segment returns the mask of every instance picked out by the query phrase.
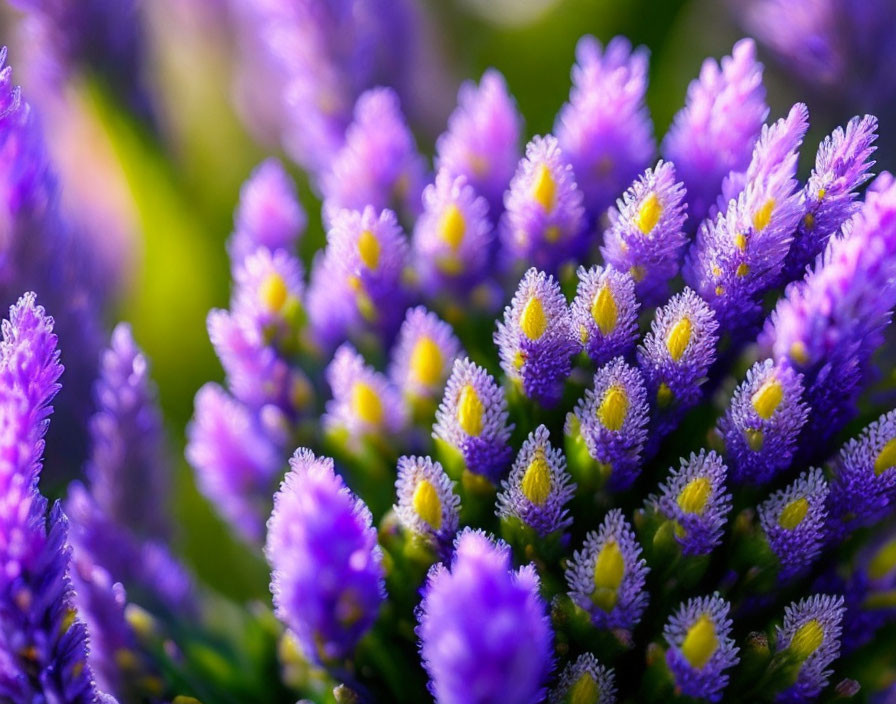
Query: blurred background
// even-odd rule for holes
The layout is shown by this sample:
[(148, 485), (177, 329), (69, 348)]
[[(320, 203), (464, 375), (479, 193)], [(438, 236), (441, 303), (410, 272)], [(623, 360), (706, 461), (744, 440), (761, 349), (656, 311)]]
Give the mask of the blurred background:
[[(183, 458), (186, 425), (192, 415), (194, 394), (204, 382), (224, 377), (209, 342), (205, 322), (209, 309), (228, 305), (230, 274), (225, 245), (242, 181), (265, 155), (278, 155), (296, 178), (310, 224), (301, 245), (306, 259), (324, 242), (319, 202), (301, 168), (284, 153), (264, 118), (275, 97), (265, 92), (265, 67), (253, 67), (244, 0), (155, 0), (139, 3), (108, 3), (108, 23), (121, 51), (120, 60), (91, 52), (107, 29), (74, 16), (60, 37), (35, 21), (35, 7), (50, 14), (57, 3), (20, 1), (0, 9), (0, 34), (24, 96), (39, 114), (60, 180), (63, 209), (91, 235), (83, 245), (110, 289), (106, 324), (130, 320), (136, 339), (152, 361), (177, 474), (172, 510), (177, 522), (175, 547), (200, 579), (235, 599), (266, 596), (269, 576), (260, 559), (247, 565), (245, 553), (196, 490), (191, 470)], [(428, 156), (454, 105), (459, 84), (493, 66), (502, 72), (526, 119), (526, 137), (551, 131), (556, 112), (568, 97), (576, 41), (588, 32), (605, 41), (620, 33), (652, 51), (648, 103), (657, 135), (664, 134), (706, 56), (723, 57), (743, 35), (759, 36), (772, 119), (780, 118), (797, 99), (808, 103), (813, 126), (805, 144), (812, 145), (852, 115), (872, 110), (880, 116), (882, 141), (877, 170), (894, 167), (891, 145), (893, 90), (875, 66), (892, 66), (891, 61), (862, 61), (865, 42), (854, 36), (831, 57), (817, 52), (819, 66), (796, 66), (754, 7), (765, 4), (778, 21), (794, 24), (811, 48), (831, 49), (826, 31), (837, 35), (838, 22), (816, 7), (814, 17), (789, 12), (785, 3), (702, 0), (428, 0), (419, 4), (423, 53), (411, 118), (421, 151)], [(49, 47), (80, 60), (56, 62), (47, 57)], [(815, 149), (803, 149), (802, 174), (808, 173)], [(68, 46), (79, 32), (81, 46)]]

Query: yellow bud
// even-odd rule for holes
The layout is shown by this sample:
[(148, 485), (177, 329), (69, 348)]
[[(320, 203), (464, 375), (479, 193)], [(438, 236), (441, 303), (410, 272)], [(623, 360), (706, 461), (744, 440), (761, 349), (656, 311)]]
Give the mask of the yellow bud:
[(750, 449), (755, 452), (759, 452), (762, 448), (764, 443), (764, 436), (762, 431), (757, 429), (745, 429), (745, 435)]
[(888, 575), (896, 569), (896, 539), (892, 539), (881, 547), (876, 553), (869, 564), (868, 571), (869, 576), (875, 580), (881, 579)]
[(419, 383), (430, 386), (439, 382), (442, 377), (444, 360), (440, 349), (436, 343), (429, 337), (420, 337), (414, 347), (410, 359), (410, 369), (412, 377)]
[(462, 243), (466, 229), (466, 225), (464, 217), (457, 205), (451, 204), (446, 210), (441, 219), (440, 231), (442, 240), (449, 245), (452, 249), (456, 251)]
[(774, 199), (770, 198), (754, 213), (753, 220), (753, 224), (756, 231), (761, 231), (767, 227), (769, 223), (775, 207), (776, 203)]
[(711, 482), (706, 477), (699, 477), (689, 481), (686, 486), (682, 489), (677, 498), (677, 502), (679, 506), (685, 513), (696, 514), (702, 514), (710, 495), (712, 488)]
[(586, 671), (578, 679), (569, 690), (568, 700), (570, 704), (597, 704), (600, 700), (600, 690), (597, 683), (591, 675)]
[(602, 334), (607, 335), (613, 331), (617, 323), (618, 315), (618, 308), (611, 291), (608, 285), (603, 285), (594, 297), (592, 301), (591, 311), (592, 317)]
[(741, 263), (736, 270), (736, 275), (742, 278), (749, 274), (750, 268), (746, 263)]
[(608, 540), (599, 553), (595, 562), (594, 573), (594, 583), (595, 589), (592, 595), (593, 602), (605, 611), (611, 611), (618, 599), (618, 590), (625, 574), (625, 561), (617, 542), (613, 540)]
[(355, 414), (364, 422), (373, 425), (379, 425), (382, 420), (383, 411), (379, 396), (372, 387), (363, 382), (356, 382), (352, 389), (352, 407)]
[(808, 351), (805, 345), (800, 341), (796, 341), (790, 346), (789, 355), (793, 361), (800, 365), (806, 365), (809, 360)]
[(261, 284), (259, 288), (258, 295), (260, 303), (270, 312), (276, 312), (280, 310), (286, 301), (288, 296), (288, 290), (285, 282), (280, 274), (276, 272), (271, 272), (266, 277)]
[(651, 193), (645, 200), (640, 207), (634, 221), (639, 230), (645, 235), (651, 232), (658, 222), (663, 212), (663, 207), (655, 193)]
[(668, 334), (666, 341), (666, 345), (669, 353), (674, 361), (679, 361), (684, 354), (691, 340), (692, 324), (689, 318), (683, 317), (673, 326)]
[(747, 245), (747, 241), (745, 235), (742, 233), (737, 233), (734, 239), (735, 245), (739, 250), (744, 251)]
[(380, 253), (380, 243), (374, 234), (369, 230), (363, 230), (360, 235), (357, 242), (359, 256), (367, 268), (371, 269), (375, 269), (378, 265)]
[(807, 499), (801, 497), (790, 502), (785, 506), (778, 518), (778, 522), (781, 527), (787, 530), (793, 530), (800, 524), (807, 514), (809, 507), (809, 503)]
[(816, 220), (814, 214), (810, 213), (807, 213), (803, 220), (805, 228), (810, 230), (814, 228)]
[(645, 279), (646, 275), (646, 268), (641, 265), (635, 265), (630, 268), (629, 272), (632, 278), (636, 283), (640, 283)]
[(884, 472), (892, 467), (896, 466), (896, 437), (887, 442), (875, 460), (874, 469), (875, 474), (879, 476)]
[(826, 189), (822, 188), (818, 190), (818, 200), (822, 200), (825, 198), (826, 194)]
[(624, 423), (629, 405), (629, 401), (625, 389), (618, 385), (612, 385), (605, 393), (597, 411), (597, 416), (599, 420), (608, 430), (615, 431), (620, 430)]
[(714, 625), (708, 614), (702, 614), (694, 624), (689, 628), (681, 646), (681, 653), (694, 668), (701, 669), (706, 665), (718, 648), (718, 641)]
[(547, 165), (543, 164), (540, 167), (534, 183), (532, 195), (537, 202), (541, 204), (545, 211), (549, 213), (553, 210), (555, 198), (556, 185), (550, 170)]
[(537, 340), (543, 335), (546, 330), (548, 321), (542, 304), (540, 300), (537, 296), (532, 296), (527, 303), (520, 317), (519, 325), (523, 333), (531, 340)]
[(413, 507), (418, 516), (435, 530), (441, 528), (442, 516), (441, 506), (438, 495), (433, 485), (427, 479), (422, 479), (416, 486), (412, 499)]
[(532, 461), (524, 474), (521, 484), (521, 489), (526, 498), (534, 504), (540, 506), (544, 504), (550, 494), (551, 484), (550, 468), (541, 449), (538, 449)]
[(483, 421), (484, 407), (475, 389), (472, 385), (468, 384), (463, 388), (458, 402), (457, 413), (458, 422), (465, 433), (471, 436), (479, 436), (483, 428)]
[(674, 395), (670, 387), (664, 382), (661, 383), (657, 391), (657, 404), (661, 407), (666, 407), (671, 404), (674, 399)]
[(798, 628), (792, 638), (788, 649), (792, 652), (802, 661), (806, 659), (820, 647), (824, 639), (824, 628), (816, 619), (812, 619)]
[(783, 387), (777, 379), (773, 378), (765, 382), (752, 396), (751, 402), (756, 413), (763, 419), (768, 420), (773, 416), (783, 399)]

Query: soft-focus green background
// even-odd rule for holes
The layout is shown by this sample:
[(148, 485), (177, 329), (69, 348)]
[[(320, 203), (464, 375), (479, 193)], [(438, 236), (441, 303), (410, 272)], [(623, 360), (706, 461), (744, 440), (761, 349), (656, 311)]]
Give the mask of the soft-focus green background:
[[(240, 183), (263, 156), (278, 153), (275, 148), (254, 143), (238, 120), (231, 103), (231, 74), (238, 57), (223, 3), (200, 0), (154, 0), (141, 6), (149, 35), (149, 74), (162, 134), (151, 132), (87, 77), (78, 90), (93, 118), (99, 121), (132, 196), (137, 217), (136, 266), (126, 282), (113, 318), (132, 321), (136, 338), (151, 358), (169, 433), (177, 477), (172, 509), (178, 529), (178, 548), (201, 579), (232, 597), (263, 596), (267, 591), (267, 571), (258, 558), (250, 558), (196, 491), (191, 471), (183, 459), (184, 429), (191, 416), (194, 392), (206, 381), (223, 378), (206, 335), (205, 320), (209, 308), (228, 304), (229, 274), (224, 243), (229, 234)], [(490, 65), (502, 70), (526, 120), (526, 136), (550, 131), (556, 112), (568, 95), (575, 43), (586, 32), (605, 40), (620, 33), (652, 50), (648, 104), (660, 136), (683, 103), (688, 82), (696, 76), (704, 56), (724, 56), (741, 34), (732, 22), (726, 4), (713, 0), (559, 0), (532, 21), (506, 24), (485, 19), (469, 8), (475, 0), (429, 0), (425, 5), (432, 18), (434, 48), (441, 52), (450, 77), (452, 98), (459, 79), (478, 76)], [(807, 98), (770, 69), (766, 75), (772, 117), (781, 116), (793, 101)], [(323, 242), (318, 203), (299, 172), (295, 171), (310, 222), (302, 252), (307, 255)], [(813, 144), (832, 127), (830, 116), (815, 115), (807, 144)], [(7, 11), (2, 17), (5, 40), (15, 51), (15, 16)], [(431, 155), (434, 134), (419, 133), (421, 150)], [(814, 157), (814, 148), (806, 148), (804, 162)]]

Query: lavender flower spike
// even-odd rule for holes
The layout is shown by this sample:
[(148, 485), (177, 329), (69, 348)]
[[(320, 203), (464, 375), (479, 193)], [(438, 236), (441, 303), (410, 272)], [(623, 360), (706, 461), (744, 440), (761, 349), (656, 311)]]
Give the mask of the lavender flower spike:
[(323, 427), (329, 432), (344, 432), (350, 447), (357, 448), (362, 441), (384, 432), (393, 436), (403, 432), (407, 422), (406, 409), (398, 392), (384, 376), (367, 365), (364, 360), (347, 342), (337, 350), (325, 373), (327, 381), (334, 397), (326, 403), (326, 412), (322, 418)]
[(764, 129), (745, 175), (745, 188), (739, 189), (726, 181), (727, 208), (713, 220), (704, 222), (690, 251), (683, 271), (685, 280), (714, 308), (721, 329), (743, 334), (761, 320), (763, 294), (780, 280), (781, 269), (803, 210), (802, 199), (795, 176), (799, 146), (808, 128), (808, 112), (803, 104), (795, 104), (787, 117)]
[(784, 580), (797, 574), (817, 558), (824, 543), (827, 513), (826, 504), (829, 493), (828, 485), (821, 470), (815, 468), (801, 474), (799, 478), (787, 487), (772, 494), (758, 509), (760, 522), (769, 545), (778, 558), (781, 569), (780, 574)]
[(863, 118), (853, 117), (844, 129), (839, 127), (819, 145), (814, 168), (803, 190), (804, 212), (785, 262), (785, 281), (801, 279), (806, 269), (822, 251), (826, 243), (861, 206), (856, 200), (857, 189), (870, 178), (874, 162), (870, 159), (876, 147), (878, 120), (867, 114)]
[(260, 246), (274, 252), (280, 249), (292, 252), (307, 223), (307, 217), (297, 197), (295, 186), (277, 159), (267, 159), (254, 169), (250, 177), (241, 188), (239, 206), (235, 216), (235, 230), (227, 246), (232, 262), (236, 266)]
[(577, 347), (572, 335), (567, 304), (558, 282), (551, 276), (530, 267), (523, 277), (509, 306), (505, 308), (503, 322), (498, 322), (494, 340), (498, 347), (502, 368), (509, 379), (519, 384), (526, 396), (548, 408), (555, 406), (561, 398), (565, 381), (571, 371), (572, 357)]
[(565, 573), (570, 597), (575, 604), (590, 614), (592, 623), (598, 628), (613, 629), (619, 628), (630, 630), (638, 623), (648, 603), (648, 593), (644, 587), (646, 576), (649, 570), (644, 559), (639, 558), (642, 552), (631, 527), (619, 509), (613, 509), (607, 514), (598, 531), (588, 532), (582, 549), (576, 552)]
[(606, 262), (618, 270), (628, 272), (636, 282), (636, 295), (646, 304), (655, 305), (668, 298), (668, 283), (677, 273), (682, 252), (687, 240), (683, 227), (687, 216), (683, 184), (676, 181), (675, 167), (672, 163), (660, 161), (654, 169), (647, 169), (625, 192), (609, 212), (610, 226), (604, 234), (604, 243), (601, 250)]
[(397, 95), (389, 88), (374, 88), (360, 95), (355, 105), (353, 122), (346, 131), (345, 143), (333, 160), (331, 170), (321, 179), (326, 211), (334, 212), (343, 209), (361, 210), (369, 205), (378, 210), (391, 208), (408, 215), (419, 214), (420, 197), (426, 175), (425, 162), (418, 152), (414, 140), (401, 112)]
[(453, 540), (458, 527), (460, 504), (460, 500), (455, 491), (455, 485), (445, 473), (440, 464), (427, 457), (402, 456), (398, 461), (396, 487), (397, 502), (395, 506), (395, 510), (403, 526), (411, 532), (434, 542), (439, 546), (448, 546)]
[(625, 356), (633, 350), (638, 334), (638, 316), (639, 304), (634, 295), (635, 283), (630, 274), (618, 271), (611, 267), (595, 266), (587, 270), (583, 266), (577, 270), (578, 282), (577, 291), (570, 309), (573, 336), (578, 336), (585, 351), (595, 365), (600, 366), (618, 356)]
[(410, 403), (437, 401), (455, 361), (461, 355), (461, 345), (450, 326), (422, 306), (408, 310), (392, 352), (389, 374), (391, 381), (403, 394)]
[(555, 131), (561, 148), (570, 160), (584, 197), (589, 218), (595, 220), (648, 163), (655, 150), (652, 125), (645, 103), (649, 53), (643, 46), (634, 51), (625, 37), (614, 37), (605, 48), (592, 36), (583, 36), (576, 46), (576, 64), (572, 70), (572, 86), (569, 102), (564, 105), (557, 117)]
[(47, 501), (36, 488), (43, 461), (44, 439), (52, 409), (49, 404), (61, 387), (57, 382), (62, 372), (52, 320), (35, 301), (34, 293), (27, 293), (10, 310), (10, 318), (3, 321), (0, 348), (0, 444), (0, 494), (7, 509), (0, 520), (0, 656), (0, 698), (13, 704), (31, 704), (38, 701), (62, 701), (88, 704), (96, 701), (99, 696), (88, 660), (86, 627), (76, 614), (68, 571), (71, 551), (66, 547), (67, 519), (57, 502), (46, 520)]
[(664, 628), (664, 637), (669, 645), (666, 655), (666, 661), (674, 676), (677, 688), (685, 695), (713, 702), (720, 701), (723, 691), (728, 686), (729, 676), (723, 672), (739, 662), (738, 651), (731, 636), (732, 621), (728, 617), (731, 605), (716, 593), (712, 596), (693, 598), (682, 604)]
[(412, 243), (412, 255), (421, 288), (430, 299), (439, 300), (447, 289), (462, 297), (469, 294), (469, 290), (479, 284), (487, 277), (494, 237), (493, 227), (488, 217), (488, 204), (462, 176), (452, 177), (445, 169), (437, 173), (435, 183), (427, 186), (423, 193), (424, 211), (416, 222)]
[(364, 633), (370, 628), (385, 597), (384, 570), (371, 515), (364, 503), (350, 492), (328, 458), (318, 458), (308, 449), (298, 449), (290, 461), (291, 468), (274, 498), (274, 508), (269, 521), (265, 553), (271, 568), (271, 589), (277, 616), (295, 635), (310, 661), (327, 664), (348, 656)]
[(686, 189), (689, 215), (695, 227), (708, 214), (721, 188), (723, 179), (732, 171), (741, 171), (747, 167), (752, 149), (768, 112), (762, 80), (762, 65), (757, 62), (755, 44), (751, 39), (743, 39), (734, 46), (731, 56), (723, 58), (720, 65), (712, 59), (705, 59), (698, 79), (689, 85), (686, 107), (678, 113), (663, 142), (661, 151), (665, 159), (674, 163)]
[(572, 524), (566, 505), (573, 496), (575, 488), (566, 469), (566, 460), (561, 450), (551, 447), (548, 428), (541, 425), (526, 438), (508, 477), (503, 483), (497, 498), (496, 515), (500, 518), (515, 518), (534, 529), (541, 537), (566, 528)]
[(689, 459), (682, 458), (680, 469), (671, 469), (668, 480), (660, 486), (660, 494), (649, 497), (648, 502), (668, 520), (673, 522), (675, 537), (685, 555), (706, 555), (720, 544), (724, 527), (727, 522), (732, 503), (731, 494), (726, 492), (726, 467), (721, 458), (714, 452), (701, 450), (699, 454), (692, 453)]
[(565, 432), (572, 436), (579, 434), (584, 441), (590, 456), (597, 464), (602, 474), (609, 477), (609, 485), (614, 491), (628, 489), (640, 473), (644, 446), (646, 441), (649, 411), (643, 379), (638, 369), (628, 366), (622, 358), (617, 358), (595, 373), (593, 390), (588, 389), (576, 405), (574, 412), (567, 417)]
[(574, 173), (555, 137), (536, 137), (526, 146), (526, 156), (520, 163), (504, 199), (506, 210), (500, 224), (500, 237), (505, 263), (512, 269), (522, 264), (530, 264), (549, 273), (555, 273), (560, 265), (577, 254), (581, 248), (581, 236), (584, 226), (584, 212), (581, 192), (576, 184)]
[(512, 98), (509, 94), (503, 77), (496, 69), (489, 69), (484, 73), (478, 87), (472, 82), (465, 82), (458, 91), (458, 106), (449, 118), (447, 131), (436, 142), (436, 166), (453, 177), (464, 176), (469, 184), (489, 202), (492, 218), (496, 218), (503, 209), (503, 196), (516, 168), (520, 152), (519, 144), (523, 121)]
[(575, 661), (568, 664), (561, 674), (558, 683), (549, 700), (550, 704), (614, 704), (616, 700), (615, 671), (603, 665), (590, 653), (583, 653)]
[(791, 465), (796, 450), (798, 436), (808, 416), (808, 406), (802, 401), (803, 389), (801, 376), (785, 363), (776, 364), (770, 360), (755, 363), (747, 373), (747, 378), (735, 390), (729, 407), (718, 425), (718, 432), (724, 443), (727, 462), (734, 482), (764, 484)]
[(840, 647), (841, 626), (844, 610), (842, 596), (815, 595), (786, 607), (783, 627), (777, 629), (778, 651), (785, 652), (800, 664), (795, 684), (779, 696), (778, 700), (784, 702), (804, 702), (815, 698), (827, 683), (831, 673), (828, 666), (839, 657)]
[(702, 395), (700, 388), (710, 367), (715, 360), (718, 324), (710, 307), (690, 289), (685, 288), (683, 292), (673, 296), (667, 304), (657, 310), (649, 332), (638, 349), (637, 356), (655, 412), (656, 436), (662, 436), (674, 428), (682, 414), (699, 401)]
[(859, 526), (873, 524), (891, 512), (896, 504), (896, 409), (882, 416), (866, 427), (858, 438), (854, 438), (845, 443), (834, 461), (834, 475), (828, 500), (830, 516), (830, 529), (834, 537), (841, 537), (847, 532)]
[(417, 630), (423, 664), (430, 678), (429, 689), (434, 698), (442, 704), (535, 704), (544, 698), (546, 681), (552, 668), (552, 631), (545, 604), (539, 594), (539, 577), (531, 564), (512, 572), (510, 547), (500, 541), (496, 544), (482, 532), (467, 528), (458, 536), (450, 565), (437, 564), (430, 570), (417, 616), (419, 624)]
[(461, 455), (465, 469), (494, 481), (498, 480), (511, 460), (512, 450), (508, 443), (513, 426), (507, 424), (508, 416), (506, 399), (493, 377), (481, 368), (467, 358), (456, 360), (441, 403), (437, 411), (432, 437)]

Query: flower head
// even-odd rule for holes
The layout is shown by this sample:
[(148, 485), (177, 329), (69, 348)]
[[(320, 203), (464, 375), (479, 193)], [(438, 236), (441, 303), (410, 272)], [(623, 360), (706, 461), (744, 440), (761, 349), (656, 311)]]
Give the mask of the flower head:
[(582, 550), (576, 551), (566, 571), (566, 579), (569, 590), (569, 595), (575, 604), (589, 613), (593, 624), (598, 628), (613, 629), (632, 629), (639, 621), (647, 605), (648, 594), (644, 587), (646, 576), (649, 570), (644, 559), (639, 558), (642, 552), (631, 527), (619, 509), (612, 509), (605, 518), (598, 531), (588, 532)]
[(706, 555), (720, 544), (724, 527), (727, 522), (732, 503), (731, 494), (726, 492), (726, 481), (727, 469), (721, 458), (714, 452), (701, 450), (699, 454), (692, 453), (689, 459), (682, 458), (680, 469), (672, 468), (666, 482), (661, 485), (659, 494), (649, 497), (649, 503), (668, 520), (673, 522), (675, 537), (685, 555)]
[(450, 326), (422, 306), (408, 310), (391, 353), (392, 357), (389, 372), (391, 382), (411, 400), (436, 400), (441, 392), (455, 361), (461, 355), (461, 345)]
[(566, 666), (560, 676), (558, 684), (552, 693), (549, 701), (553, 704), (613, 704), (616, 700), (615, 674), (613, 670), (599, 663), (595, 656), (590, 653), (584, 653)]
[(512, 457), (512, 450), (508, 443), (513, 426), (508, 424), (507, 401), (492, 375), (466, 358), (456, 360), (441, 403), (436, 413), (436, 421), (433, 427), (433, 437), (443, 442), (461, 454), (466, 468), (470, 471), (496, 481), (504, 472)]
[(572, 332), (581, 342), (584, 349), (594, 364), (600, 366), (619, 356), (626, 356), (634, 347), (638, 334), (638, 316), (639, 304), (635, 297), (635, 283), (630, 274), (618, 271), (612, 267), (594, 266), (587, 270), (579, 266), (577, 291), (570, 309)]
[(296, 336), (304, 315), (303, 307), (304, 289), (302, 265), (296, 257), (283, 250), (270, 251), (266, 248), (260, 248), (244, 259), (234, 272), (235, 287), (232, 305), (233, 316), (246, 328), (253, 329), (264, 342), (282, 346), (286, 342)]
[(547, 407), (555, 406), (562, 395), (564, 383), (571, 370), (572, 358), (577, 346), (572, 337), (569, 312), (566, 301), (559, 284), (553, 277), (531, 267), (523, 277), (509, 306), (505, 308), (503, 322), (498, 322), (494, 340), (498, 347), (502, 368), (509, 379), (519, 383), (525, 395)]
[(360, 638), (371, 626), (385, 597), (383, 567), (370, 512), (362, 501), (353, 495), (335, 471), (332, 459), (315, 457), (311, 451), (299, 448), (290, 461), (291, 468), (274, 498), (274, 508), (269, 521), (265, 553), (271, 568), (271, 589), (277, 616), (295, 634), (309, 659), (322, 664), (348, 656)]
[(726, 457), (733, 481), (738, 483), (747, 482), (761, 484), (769, 481), (778, 473), (788, 468), (793, 460), (799, 434), (806, 420), (809, 410), (803, 399), (802, 377), (788, 365), (765, 360), (757, 363), (748, 371), (746, 379), (735, 390), (728, 409), (718, 425), (718, 431), (724, 443)]
[(416, 534), (436, 541), (441, 545), (450, 544), (458, 528), (460, 501), (454, 490), (455, 486), (439, 464), (428, 457), (403, 456), (399, 458), (397, 479), (395, 484), (397, 497), (395, 509), (400, 520), (406, 529)]
[(539, 594), (539, 578), (531, 564), (512, 572), (510, 548), (502, 542), (495, 543), (482, 532), (466, 528), (458, 537), (450, 565), (438, 564), (430, 570), (419, 611), (417, 632), (423, 664), (429, 676), (431, 694), (442, 704), (534, 704), (544, 697), (546, 680), (552, 668), (552, 632), (545, 605)]
[(569, 159), (582, 192), (589, 217), (595, 220), (647, 164), (655, 149), (652, 124), (645, 103), (647, 83), (648, 52), (643, 46), (633, 51), (630, 42), (623, 37), (615, 37), (604, 47), (592, 36), (583, 36), (576, 46), (576, 64), (572, 71), (572, 86), (569, 102), (564, 105), (557, 117), (555, 131), (560, 147)]
[(576, 184), (574, 173), (555, 137), (536, 137), (527, 145), (525, 158), (520, 162), (504, 200), (506, 210), (500, 224), (500, 239), (504, 255), (511, 266), (521, 263), (527, 263), (550, 273), (555, 272), (562, 263), (575, 255), (581, 247), (580, 240), (584, 225), (582, 195)]
[(717, 594), (712, 596), (693, 598), (682, 604), (672, 616), (664, 629), (664, 637), (669, 644), (666, 659), (675, 679), (677, 688), (685, 695), (714, 702), (719, 701), (730, 677), (723, 672), (738, 663), (738, 650), (731, 636), (732, 623), (728, 616), (731, 605)]
[(504, 480), (496, 502), (496, 513), (501, 518), (516, 518), (532, 528), (543, 537), (555, 531), (567, 528), (572, 522), (566, 506), (576, 490), (566, 469), (566, 460), (561, 450), (553, 448), (550, 442), (548, 429), (541, 424), (524, 442), (508, 477)]

